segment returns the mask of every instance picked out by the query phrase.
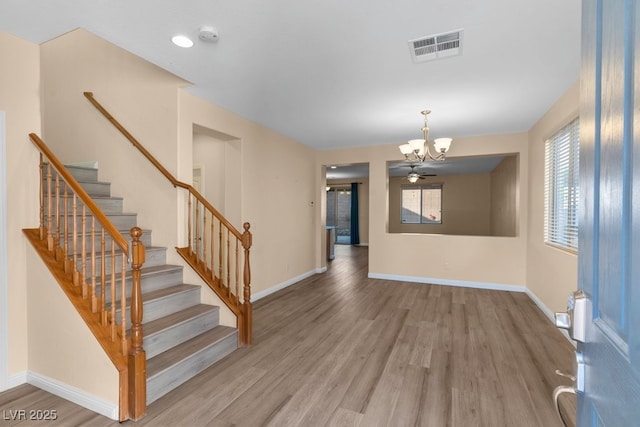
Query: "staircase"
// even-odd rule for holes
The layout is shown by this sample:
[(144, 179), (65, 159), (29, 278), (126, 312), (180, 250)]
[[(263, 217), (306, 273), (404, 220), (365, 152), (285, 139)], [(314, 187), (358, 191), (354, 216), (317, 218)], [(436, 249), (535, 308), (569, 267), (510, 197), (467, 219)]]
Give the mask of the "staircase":
[[(182, 266), (166, 264), (166, 248), (152, 246), (151, 241), (151, 230), (144, 230), (141, 240), (146, 248), (146, 258), (141, 271), (141, 280), (143, 311), (143, 346), (146, 353), (147, 363), (146, 404), (151, 403), (232, 352), (238, 347), (238, 329), (219, 325), (219, 307), (202, 304), (200, 298), (201, 287), (183, 283)], [(98, 182), (98, 169), (73, 166), (66, 166), (69, 171), (126, 239), (130, 239), (129, 230), (137, 225), (137, 214), (123, 212), (123, 199), (110, 196), (110, 183)], [(127, 276), (127, 295), (131, 295), (131, 272)], [(111, 272), (111, 259), (108, 253), (105, 262), (106, 271)], [(129, 302), (127, 301), (127, 328), (130, 328)], [(96, 271), (101, 272), (101, 259), (96, 261)], [(92, 243), (88, 237), (85, 242), (86, 248), (91, 248)], [(121, 271), (121, 264), (116, 262), (116, 272)], [(121, 299), (119, 287), (115, 299)], [(106, 294), (106, 303), (110, 303), (111, 297)], [(69, 228), (73, 218), (68, 214)], [(120, 318), (121, 314), (118, 309), (115, 317)], [(67, 211), (71, 213), (71, 199)], [(87, 224), (92, 218), (87, 216)], [(100, 293), (99, 284), (96, 293)]]

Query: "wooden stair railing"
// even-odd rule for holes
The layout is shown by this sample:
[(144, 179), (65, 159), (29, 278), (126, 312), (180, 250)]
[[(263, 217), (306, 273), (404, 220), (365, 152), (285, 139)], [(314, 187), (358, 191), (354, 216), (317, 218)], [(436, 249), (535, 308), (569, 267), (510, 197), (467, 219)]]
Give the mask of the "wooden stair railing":
[(159, 171), (173, 186), (187, 190), (187, 246), (175, 248), (183, 258), (198, 274), (234, 314), (237, 320), (239, 346), (248, 346), (252, 344), (252, 311), (251, 296), (250, 249), (252, 245), (252, 236), (249, 222), (244, 222), (242, 234), (192, 186), (178, 180), (123, 126), (95, 99), (92, 92), (84, 92), (84, 96), (114, 125)]
[[(133, 241), (130, 248), (128, 242), (48, 147), (35, 133), (28, 136), (40, 152), (40, 222), (39, 229), (23, 230), (119, 372), (119, 420), (140, 419), (146, 412), (146, 359), (142, 343), (142, 316), (140, 270), (145, 259), (145, 249), (140, 239), (142, 230), (135, 226), (130, 232)], [(126, 318), (126, 266), (130, 261), (132, 269), (131, 306), (131, 336), (127, 335)], [(118, 306), (117, 293), (119, 289), (121, 298)], [(120, 315), (115, 315), (119, 307)]]

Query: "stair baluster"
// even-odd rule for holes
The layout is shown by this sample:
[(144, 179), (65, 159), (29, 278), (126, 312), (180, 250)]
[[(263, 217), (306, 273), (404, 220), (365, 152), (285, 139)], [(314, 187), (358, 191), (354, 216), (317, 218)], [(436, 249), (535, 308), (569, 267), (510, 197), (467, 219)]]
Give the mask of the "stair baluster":
[[(252, 339), (252, 333), (251, 324), (252, 320), (250, 296), (250, 269), (248, 258), (251, 242), (251, 236), (248, 223), (245, 223), (245, 230), (242, 234), (192, 186), (178, 180), (125, 128), (96, 100), (90, 91), (83, 94), (102, 115), (131, 142), (174, 187), (179, 187), (187, 191), (187, 239), (186, 246), (182, 248), (177, 248), (178, 252), (236, 316), (239, 333), (239, 345), (251, 345)], [(239, 261), (237, 265), (232, 265), (233, 256), (231, 252), (231, 238), (241, 242), (244, 248), (244, 264), (243, 273), (244, 295), (232, 293), (236, 288), (230, 283), (232, 268), (240, 269)], [(201, 221), (200, 212), (201, 208), (204, 216), (211, 215), (212, 232), (211, 239), (211, 274), (207, 267), (206, 251), (201, 250), (201, 239), (206, 232), (201, 230)], [(218, 221), (220, 226), (217, 247), (218, 261), (216, 277), (213, 255), (215, 251), (213, 228), (214, 218)], [(223, 228), (226, 229), (226, 236), (227, 240), (225, 245)], [(196, 205), (192, 207), (194, 200)]]
[[(130, 255), (129, 244), (82, 187), (36, 134), (29, 134), (30, 138), (40, 152), (39, 170), (40, 182), (39, 196), (40, 202), (39, 229), (24, 232), (43, 259), (48, 264), (53, 275), (114, 363), (125, 383), (120, 386), (120, 420), (141, 417), (146, 411), (146, 361), (143, 346), (140, 276), (140, 269), (144, 261), (144, 246), (140, 240), (142, 232), (139, 228), (131, 231), (135, 246), (135, 266), (138, 274), (133, 274), (131, 322), (135, 336), (130, 350), (126, 316), (127, 306), (126, 274), (128, 259)], [(107, 234), (111, 240), (111, 282), (106, 282), (106, 242)], [(120, 315), (117, 319), (117, 289), (120, 285)], [(106, 299), (108, 285), (110, 286), (111, 304), (107, 310)], [(118, 255), (121, 261), (119, 279), (117, 273)], [(78, 216), (78, 197), (82, 206), (80, 216)], [(98, 294), (98, 274), (100, 274), (100, 290)], [(136, 402), (129, 402), (129, 392)], [(69, 201), (73, 204), (69, 216)], [(87, 224), (89, 214), (91, 223)], [(76, 243), (79, 237), (82, 243)]]

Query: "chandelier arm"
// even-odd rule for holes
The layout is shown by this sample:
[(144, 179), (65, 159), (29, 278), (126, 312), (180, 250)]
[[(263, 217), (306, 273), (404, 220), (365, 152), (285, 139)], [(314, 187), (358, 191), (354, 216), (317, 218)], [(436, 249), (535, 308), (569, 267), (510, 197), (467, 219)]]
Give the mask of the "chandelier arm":
[[(425, 144), (426, 148), (425, 149), (425, 159), (427, 154), (429, 158), (434, 161), (439, 161), (444, 160), (445, 156), (445, 153), (439, 153), (435, 156), (431, 154), (428, 144)], [(423, 161), (425, 160), (420, 160)]]
[(442, 138), (448, 140), (439, 142), (433, 141), (436, 154), (432, 154), (429, 147), (429, 137), (428, 116), (431, 112), (431, 110), (425, 110), (420, 112), (424, 117), (424, 121), (422, 129), (421, 128), (423, 134), (422, 147), (416, 147), (419, 140), (411, 140), (407, 143), (400, 146), (400, 150), (404, 156), (406, 161), (414, 161), (423, 162), (428, 159), (435, 161), (440, 161), (445, 160), (446, 154), (451, 143), (451, 138)]

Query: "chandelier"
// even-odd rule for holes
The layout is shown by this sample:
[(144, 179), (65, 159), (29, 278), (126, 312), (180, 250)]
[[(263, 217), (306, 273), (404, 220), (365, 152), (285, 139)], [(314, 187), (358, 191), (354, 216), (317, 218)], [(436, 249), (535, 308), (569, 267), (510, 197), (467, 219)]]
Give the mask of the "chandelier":
[(431, 110), (425, 110), (420, 112), (424, 117), (424, 124), (422, 128), (423, 135), (423, 139), (415, 139), (411, 140), (406, 143), (399, 146), (401, 152), (407, 161), (415, 161), (424, 162), (428, 158), (435, 161), (440, 161), (445, 159), (446, 152), (449, 150), (452, 140), (451, 138), (436, 138), (433, 142), (435, 154), (432, 154), (429, 148), (429, 139), (428, 116), (431, 112)]

